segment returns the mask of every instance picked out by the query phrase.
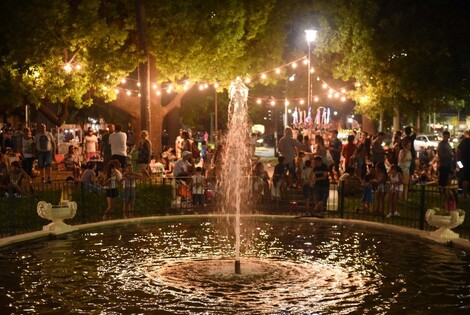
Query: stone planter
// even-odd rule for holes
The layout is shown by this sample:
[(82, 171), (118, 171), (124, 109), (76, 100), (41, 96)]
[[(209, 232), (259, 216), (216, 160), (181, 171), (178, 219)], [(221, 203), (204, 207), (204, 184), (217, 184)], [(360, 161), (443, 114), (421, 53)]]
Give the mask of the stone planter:
[(64, 200), (58, 205), (53, 205), (44, 201), (38, 202), (37, 208), (37, 212), (40, 217), (53, 221), (49, 225), (43, 226), (43, 230), (51, 232), (56, 234), (70, 231), (75, 229), (73, 226), (65, 224), (63, 220), (72, 218), (76, 215), (77, 206), (76, 202), (72, 201)]
[(430, 232), (430, 237), (434, 239), (441, 240), (448, 240), (455, 239), (459, 238), (459, 234), (450, 230), (462, 224), (465, 218), (465, 212), (460, 210), (463, 214), (459, 214), (459, 210), (451, 211), (449, 215), (437, 215), (435, 209), (428, 209), (425, 216), (427, 223), (430, 225), (438, 228), (436, 231)]

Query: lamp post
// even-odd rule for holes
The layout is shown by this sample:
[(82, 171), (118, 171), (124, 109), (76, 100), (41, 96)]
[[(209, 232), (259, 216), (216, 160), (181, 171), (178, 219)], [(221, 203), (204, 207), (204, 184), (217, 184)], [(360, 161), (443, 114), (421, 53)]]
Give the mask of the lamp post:
[(311, 42), (315, 41), (317, 33), (317, 31), (316, 30), (308, 29), (309, 30), (305, 30), (307, 43), (308, 43), (308, 98), (307, 105), (309, 106), (312, 104), (311, 99), (312, 101), (311, 76)]

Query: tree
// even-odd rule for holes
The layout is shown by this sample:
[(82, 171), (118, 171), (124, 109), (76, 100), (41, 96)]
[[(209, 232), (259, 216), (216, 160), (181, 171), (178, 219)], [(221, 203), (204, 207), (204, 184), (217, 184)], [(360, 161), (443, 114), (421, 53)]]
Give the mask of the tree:
[(469, 44), (467, 9), (466, 1), (461, 0), (443, 1), (384, 1), (361, 0), (347, 1), (322, 1), (321, 8), (323, 15), (319, 17), (321, 28), (321, 36), (316, 51), (324, 66), (331, 67), (335, 76), (344, 80), (354, 80), (361, 85), (351, 94), (357, 103), (356, 110), (376, 118), (383, 111), (390, 113), (396, 108), (409, 114), (428, 109), (430, 105), (442, 107), (448, 106), (457, 100), (468, 98), (469, 92), (468, 78), (470, 73)]

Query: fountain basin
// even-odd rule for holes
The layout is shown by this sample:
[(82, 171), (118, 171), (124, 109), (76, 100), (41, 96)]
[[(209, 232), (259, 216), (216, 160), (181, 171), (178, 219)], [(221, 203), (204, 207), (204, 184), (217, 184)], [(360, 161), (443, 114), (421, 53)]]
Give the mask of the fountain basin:
[(439, 228), (437, 230), (430, 232), (429, 236), (433, 239), (440, 241), (445, 241), (459, 238), (459, 234), (452, 231), (452, 229), (462, 224), (465, 218), (465, 212), (459, 209), (454, 211), (451, 211), (445, 215), (439, 214), (443, 212), (436, 209), (428, 209), (425, 215), (426, 220), (429, 225)]
[(47, 231), (55, 234), (59, 234), (69, 232), (75, 230), (76, 228), (72, 226), (65, 223), (64, 220), (68, 219), (72, 219), (76, 214), (77, 206), (76, 202), (72, 201), (64, 200), (58, 205), (53, 205), (44, 201), (39, 201), (37, 207), (37, 212), (39, 216), (45, 219), (53, 221), (50, 224), (43, 226), (43, 231)]

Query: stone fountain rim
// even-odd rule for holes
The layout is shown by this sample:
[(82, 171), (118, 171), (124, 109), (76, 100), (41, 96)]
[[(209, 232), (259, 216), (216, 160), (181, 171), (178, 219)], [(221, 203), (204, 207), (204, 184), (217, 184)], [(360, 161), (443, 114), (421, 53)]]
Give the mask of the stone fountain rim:
[[(322, 222), (336, 224), (359, 225), (369, 227), (384, 229), (396, 233), (403, 233), (415, 236), (431, 242), (437, 242), (428, 238), (429, 231), (419, 230), (411, 228), (397, 226), (384, 223), (355, 220), (351, 219), (331, 218), (302, 217), (290, 215), (274, 215), (252, 214), (250, 215), (242, 215), (241, 217), (258, 218), (281, 219), (318, 222)], [(101, 228), (106, 228), (112, 226), (157, 222), (174, 221), (180, 221), (197, 220), (211, 218), (222, 218), (233, 217), (236, 215), (214, 214), (206, 214), (204, 215), (196, 214), (190, 215), (181, 215), (159, 216), (142, 217), (126, 219), (121, 219), (97, 222), (78, 225), (74, 225), (74, 230), (61, 234), (67, 234), (74, 233)], [(30, 241), (43, 239), (45, 240), (59, 237), (48, 231), (37, 231), (4, 238), (0, 238), (0, 248), (19, 244)], [(461, 238), (452, 240), (452, 244), (465, 249), (470, 249), (470, 241)]]

